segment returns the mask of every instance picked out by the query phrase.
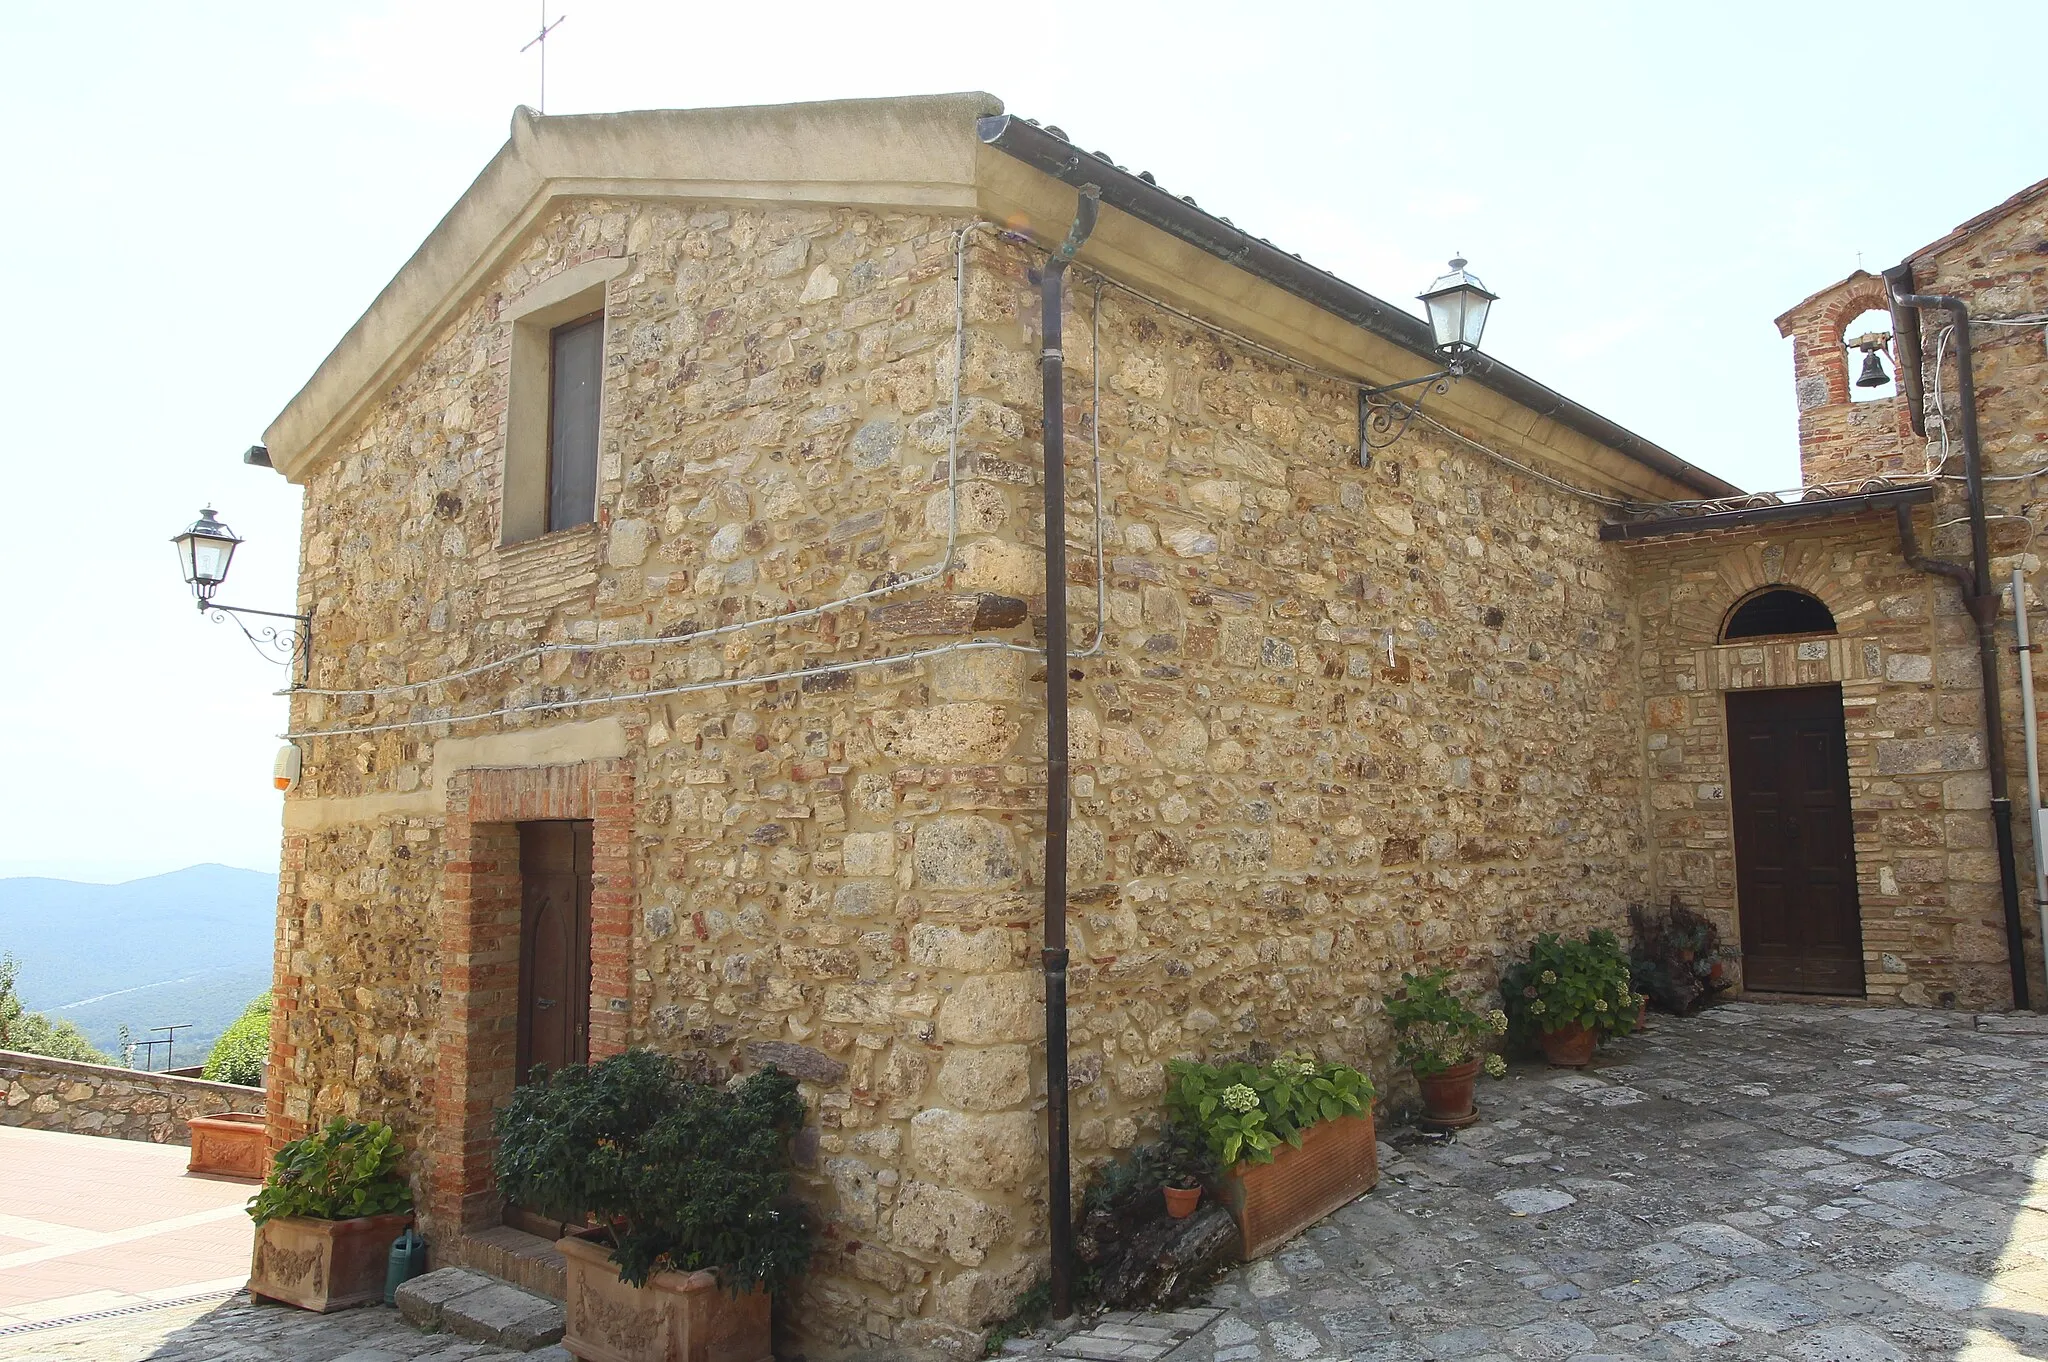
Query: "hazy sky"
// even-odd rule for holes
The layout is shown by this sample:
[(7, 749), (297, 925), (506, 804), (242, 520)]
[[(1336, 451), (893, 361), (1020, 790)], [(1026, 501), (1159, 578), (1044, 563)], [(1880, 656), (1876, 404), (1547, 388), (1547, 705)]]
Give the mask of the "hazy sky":
[[(1128, 4), (712, 5), (563, 0), (548, 71), (549, 112), (720, 105), (982, 89), (1377, 294), (1405, 302), (1458, 250), (1499, 294), (1485, 348), (1680, 455), (1755, 489), (1796, 481), (1789, 355), (1770, 318), (1858, 265), (1882, 267), (2048, 172), (2048, 110), (2027, 72), (2048, 39), (2048, 6), (1991, 5)], [(279, 803), (268, 782), (285, 674), (193, 609), (167, 542), (210, 499), (246, 542), (222, 600), (290, 608), (298, 493), (238, 458), (499, 146), (515, 103), (536, 101), (535, 3), (89, 3), (10, 6), (1, 56), (12, 208), (0, 216), (12, 320), (0, 331), (12, 586), (0, 679), (0, 872), (119, 879), (205, 860), (274, 869)], [(1961, 53), (1966, 64), (2017, 60), (1972, 86), (1960, 112), (1937, 76)]]

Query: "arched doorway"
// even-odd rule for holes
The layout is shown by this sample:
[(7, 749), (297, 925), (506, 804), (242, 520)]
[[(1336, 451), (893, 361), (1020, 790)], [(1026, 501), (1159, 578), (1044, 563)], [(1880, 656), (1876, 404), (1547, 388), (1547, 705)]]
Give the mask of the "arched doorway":
[[(1731, 690), (1726, 695), (1729, 779), (1735, 841), (1738, 907), (1745, 988), (1752, 991), (1863, 997), (1864, 972), (1841, 685)], [(1791, 587), (1772, 586), (1751, 594), (1732, 609), (1722, 629), (1723, 642), (1835, 633), (1833, 616), (1819, 599)]]

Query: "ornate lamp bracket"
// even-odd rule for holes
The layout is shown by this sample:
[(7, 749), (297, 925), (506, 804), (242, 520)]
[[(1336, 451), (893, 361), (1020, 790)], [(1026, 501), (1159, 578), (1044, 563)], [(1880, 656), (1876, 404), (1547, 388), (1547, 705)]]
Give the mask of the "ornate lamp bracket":
[[(1447, 367), (1435, 373), (1389, 385), (1358, 389), (1360, 466), (1371, 467), (1373, 451), (1388, 448), (1402, 438), (1419, 415), (1427, 396), (1448, 394), (1453, 383), (1464, 375), (1465, 369), (1461, 357), (1447, 359)], [(1412, 388), (1422, 388), (1421, 392), (1408, 399), (1391, 395)]]
[[(297, 673), (294, 688), (309, 684), (310, 674), (311, 615), (287, 614), (226, 605), (209, 599), (200, 599), (197, 607), (217, 623), (231, 621), (238, 627), (259, 654), (281, 664), (292, 665)], [(285, 625), (259, 625), (252, 629), (241, 617), (246, 615), (291, 622)]]

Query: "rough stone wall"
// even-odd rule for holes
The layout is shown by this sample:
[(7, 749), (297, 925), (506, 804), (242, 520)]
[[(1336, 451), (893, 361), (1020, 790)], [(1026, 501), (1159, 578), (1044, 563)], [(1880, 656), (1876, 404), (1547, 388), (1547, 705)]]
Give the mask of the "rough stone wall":
[(261, 1111), (265, 1092), (257, 1088), (57, 1059), (11, 1051), (0, 1051), (0, 1125), (189, 1146), (189, 1119), (230, 1111)]
[[(1648, 795), (1658, 903), (1676, 901), (1712, 917), (1730, 948), (1740, 944), (1724, 695), (1735, 689), (1840, 683), (1842, 687), (1867, 993), (1872, 1000), (1927, 1006), (1997, 1007), (2007, 996), (2007, 976), (1988, 800), (1974, 631), (1951, 584), (1905, 566), (1890, 513), (1815, 528), (1698, 536), (1636, 547)], [(1838, 621), (1836, 638), (1718, 642), (1732, 605), (1760, 587), (1790, 585), (1822, 599)]]
[[(1100, 378), (1108, 612), (1103, 656), (1080, 660), (1071, 745), (1075, 765), (1073, 1049), (1076, 1153), (1085, 1158), (1127, 1146), (1157, 1123), (1166, 1059), (1302, 1046), (1370, 1070), (1398, 1091), (1379, 1005), (1407, 970), (1447, 964), (1483, 987), (1540, 930), (1616, 926), (1647, 889), (1627, 562), (1598, 540), (1594, 505), (1519, 476), (1423, 425), (1360, 468), (1353, 389), (1303, 372), (1113, 289), (1102, 297)], [(1083, 296), (1069, 325), (1070, 515), (1077, 621), (1090, 621), (1093, 533), (1086, 451), (1090, 310)]]
[[(1843, 685), (1869, 996), (1917, 1005), (1993, 1008), (2010, 1005), (2010, 975), (1990, 815), (1975, 632), (1956, 587), (1906, 568), (1891, 517), (1743, 532), (1635, 547), (1649, 785), (1658, 892), (1716, 916), (1731, 943), (1739, 940), (1722, 690), (1840, 681)], [(2011, 571), (2026, 572), (2037, 640), (2042, 634), (2042, 566), (2034, 531), (2048, 516), (2048, 499), (2031, 476), (2048, 464), (2048, 361), (2041, 327), (1979, 324), (1973, 327), (1979, 427), (1985, 460), (1994, 585), (2006, 598), (2000, 624), (2002, 696), (2028, 967), (2037, 1006), (2044, 995), (2025, 776), (2023, 715), (2012, 645)], [(1937, 504), (1915, 513), (1925, 551), (1953, 562), (1969, 562), (1959, 429), (1943, 464), (1934, 359), (1944, 317), (1921, 319), (1928, 442), (1914, 435), (1902, 401), (1850, 405), (1839, 330), (1858, 312), (1884, 303), (1881, 283), (1855, 275), (1780, 319), (1795, 340), (1802, 463), (1808, 483), (1945, 470)], [(2048, 313), (2048, 201), (2020, 207), (1915, 261), (1917, 290), (1962, 296), (1979, 319)], [(1748, 591), (1778, 582), (1818, 595), (1836, 615), (1840, 641), (1717, 645), (1724, 615)], [(1952, 345), (1937, 383), (1951, 420), (1956, 416), (1957, 369)]]
[[(1030, 296), (1020, 251), (979, 230), (968, 251), (958, 548), (945, 578), (771, 629), (689, 636), (870, 590), (941, 561), (953, 504), (946, 478), (955, 341), (954, 223), (919, 216), (591, 202), (567, 206), (445, 331), (308, 486), (302, 598), (319, 612), (313, 684), (357, 688), (440, 675), (541, 643), (582, 644), (472, 679), (385, 697), (300, 697), (297, 722), (309, 728), (387, 724), (507, 707), (493, 718), (311, 740), (298, 799), (321, 812), (288, 837), (281, 915), (276, 1113), (287, 1131), (339, 1110), (390, 1119), (420, 1151), (462, 1136), (428, 1126), (447, 991), (476, 972), (444, 957), (448, 819), (434, 748), (454, 736), (542, 731), (590, 715), (575, 700), (654, 687), (674, 694), (595, 710), (621, 719), (632, 765), (630, 1040), (746, 1067), (775, 1061), (804, 1078), (817, 1118), (804, 1193), (826, 1213), (828, 1242), (793, 1311), (821, 1349), (968, 1349), (972, 1327), (1031, 1277), (1042, 1159), (1034, 1082), (1037, 986), (1025, 963), (1024, 849), (1015, 811), (1035, 806), (1043, 769), (1017, 748), (1032, 687), (1026, 655), (974, 649), (736, 688), (684, 689), (845, 658), (934, 651), (976, 632), (1023, 642), (1030, 556), (1002, 534), (1032, 482), (1026, 408), (1037, 379), (1015, 317)], [(608, 287), (599, 524), (500, 549), (496, 519), (511, 334), (498, 309), (539, 282), (586, 259), (622, 256), (629, 265)]]
[[(1989, 320), (2048, 316), (2048, 199), (2036, 197), (1915, 259), (1916, 290), (1964, 297), (1977, 321), (1972, 330), (1979, 433), (1986, 475), (1994, 588), (2007, 596), (1999, 626), (2005, 738), (2015, 818), (2022, 915), (2034, 1007), (2048, 1006), (2048, 982), (2044, 982), (2039, 917), (2032, 907), (2033, 838), (2029, 827), (2021, 703), (2013, 644), (2010, 575), (2015, 566), (2025, 573), (2036, 643), (2046, 641), (2048, 586), (2038, 540), (2038, 528), (2048, 523), (2048, 491), (2039, 475), (2048, 465), (2048, 356), (2041, 322), (2000, 326)], [(1928, 463), (1939, 462), (1941, 417), (1934, 406), (1936, 334), (1947, 318), (1922, 315)], [(1957, 363), (1952, 346), (1939, 380), (1949, 420), (1956, 421)], [(1939, 548), (1943, 557), (1967, 562), (1968, 551), (1961, 527), (1951, 527)], [(1946, 450), (1945, 473), (1959, 478), (1962, 461), (1959, 423)], [(1957, 483), (1947, 484), (1942, 521), (1963, 515)], [(2033, 657), (2036, 696), (2048, 697), (2048, 671)]]

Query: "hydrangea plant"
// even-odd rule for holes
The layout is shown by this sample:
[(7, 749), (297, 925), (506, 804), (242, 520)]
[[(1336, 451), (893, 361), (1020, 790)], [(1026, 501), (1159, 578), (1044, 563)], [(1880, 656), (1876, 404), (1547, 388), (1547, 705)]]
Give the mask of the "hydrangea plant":
[(1629, 961), (1614, 932), (1596, 928), (1582, 941), (1564, 939), (1555, 933), (1542, 933), (1531, 946), (1529, 958), (1503, 972), (1500, 989), (1515, 1031), (1526, 1034), (1551, 1032), (1579, 1022), (1602, 1036), (1625, 1035), (1634, 1029), (1640, 998), (1630, 987)]
[(1364, 1111), (1375, 1093), (1368, 1076), (1348, 1066), (1323, 1064), (1309, 1051), (1291, 1051), (1266, 1064), (1242, 1061), (1220, 1064), (1170, 1061), (1167, 1104), (1177, 1118), (1200, 1132), (1217, 1164), (1225, 1169), (1239, 1162), (1268, 1163), (1282, 1140), (1299, 1148), (1303, 1131), (1316, 1123)]
[(1489, 1042), (1507, 1032), (1509, 1019), (1503, 1010), (1478, 1011), (1450, 988), (1450, 971), (1440, 969), (1421, 975), (1403, 974), (1404, 993), (1387, 1002), (1387, 1013), (1397, 1032), (1397, 1057), (1419, 1077), (1434, 1075), (1484, 1055), (1488, 1075), (1497, 1077), (1505, 1072), (1505, 1060), (1499, 1055), (1486, 1053)]

